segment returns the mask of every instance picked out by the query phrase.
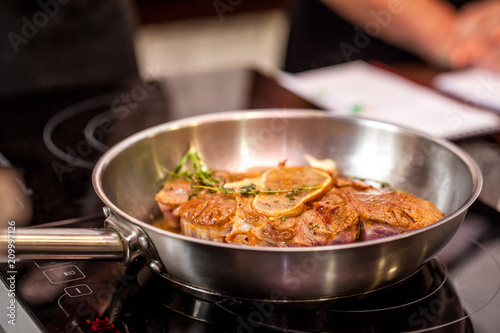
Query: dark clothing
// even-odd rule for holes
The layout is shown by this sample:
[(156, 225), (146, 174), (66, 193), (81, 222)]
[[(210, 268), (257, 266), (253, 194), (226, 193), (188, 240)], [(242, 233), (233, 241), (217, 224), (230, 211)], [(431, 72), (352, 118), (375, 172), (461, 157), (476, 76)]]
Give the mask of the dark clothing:
[(0, 91), (0, 95), (8, 95), (92, 86), (108, 85), (114, 82), (138, 78), (138, 73), (132, 39), (133, 17), (126, 1), (111, 0), (107, 1), (97, 0), (76, 1), (64, 0), (40, 0), (38, 1), (0, 1), (0, 8)]
[[(284, 70), (293, 73), (299, 72), (355, 60), (376, 61), (392, 64), (416, 59), (416, 57), (403, 50), (393, 46), (367, 34), (361, 29), (344, 20), (321, 2), (309, 0), (291, 0), (289, 9), (291, 26), (287, 48)], [(468, 0), (453, 0), (454, 5), (459, 7)], [(377, 22), (374, 17), (373, 27), (377, 29)]]

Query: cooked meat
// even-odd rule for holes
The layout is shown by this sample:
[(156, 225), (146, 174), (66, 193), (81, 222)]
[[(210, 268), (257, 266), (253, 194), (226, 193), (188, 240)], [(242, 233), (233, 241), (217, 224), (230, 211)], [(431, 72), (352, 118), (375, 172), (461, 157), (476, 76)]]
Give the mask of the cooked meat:
[(195, 191), (189, 182), (182, 180), (168, 181), (155, 197), (170, 224), (180, 226), (182, 233), (193, 237), (221, 242), (258, 246), (315, 246), (350, 243), (393, 235), (424, 227), (441, 219), (444, 215), (431, 203), (407, 193), (374, 188), (364, 183), (341, 177), (336, 177), (321, 170), (309, 167), (290, 167), (281, 166), (237, 175), (226, 174), (224, 181), (233, 180), (222, 187)]
[(205, 192), (197, 196), (186, 202), (180, 206), (180, 224), (182, 233), (196, 238), (213, 240), (222, 242), (227, 234), (231, 230), (236, 210), (236, 200), (234, 196), (218, 193), (209, 193)]
[(195, 197), (181, 205), (180, 210), (180, 215), (181, 219), (203, 226), (218, 225), (226, 223), (234, 216), (236, 207), (236, 201), (234, 196), (218, 193), (205, 193), (202, 194)]
[(220, 184), (228, 183), (234, 180), (234, 175), (227, 171), (223, 170), (217, 170), (213, 172), (212, 177), (218, 181), (219, 181)]
[(231, 243), (235, 243), (256, 246), (263, 246), (270, 245), (265, 240), (264, 232), (269, 219), (269, 217), (255, 210), (252, 205), (254, 198), (253, 196), (243, 196), (239, 195), (236, 197), (237, 205), (236, 213), (232, 222), (232, 227), (226, 238), (226, 242)]
[(326, 194), (321, 201), (313, 204), (317, 210), (322, 211), (327, 218), (337, 218), (340, 223), (350, 223), (354, 220), (359, 220), (359, 240), (367, 240), (385, 237), (421, 228), (440, 220), (444, 215), (432, 203), (404, 192), (377, 189), (362, 183), (346, 179), (340, 179), (335, 187)]
[(189, 181), (182, 179), (178, 179), (168, 182), (166, 182), (161, 190), (156, 194), (155, 198), (157, 202), (163, 205), (170, 206), (177, 206), (189, 200), (189, 196), (194, 192)]
[(165, 183), (162, 189), (156, 194), (155, 199), (164, 215), (164, 221), (161, 222), (167, 227), (175, 229), (179, 227), (179, 211), (181, 204), (187, 202), (190, 196), (194, 192), (189, 181), (182, 179), (177, 179), (166, 183)]
[(294, 236), (292, 240), (286, 244), (289, 246), (316, 246), (329, 245), (341, 243), (344, 233), (342, 232), (337, 233), (327, 221), (315, 210), (307, 210), (298, 217)]
[(360, 225), (359, 222), (360, 217), (357, 208), (353, 206), (347, 197), (339, 193), (337, 188), (335, 187), (328, 191), (322, 199), (312, 204), (313, 208), (329, 227), (333, 237), (332, 244), (341, 244), (354, 242), (358, 238)]
[(296, 216), (287, 217), (283, 216), (279, 218), (260, 213), (253, 208), (252, 204), (253, 198), (249, 197), (238, 196), (238, 206), (232, 230), (226, 237), (226, 242), (256, 246), (277, 246), (281, 247), (286, 246), (292, 247), (297, 246), (314, 246), (335, 244), (340, 236), (332, 232), (331, 228), (325, 221), (316, 211), (311, 209), (305, 210)]

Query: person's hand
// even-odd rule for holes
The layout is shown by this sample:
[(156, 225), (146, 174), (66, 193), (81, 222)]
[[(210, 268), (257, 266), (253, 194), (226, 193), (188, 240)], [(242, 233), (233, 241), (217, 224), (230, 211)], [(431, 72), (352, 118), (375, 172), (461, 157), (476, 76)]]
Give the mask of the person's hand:
[(455, 26), (451, 34), (448, 42), (450, 51), (449, 60), (451, 67), (457, 68), (469, 66), (477, 66), (500, 71), (500, 1), (494, 0), (472, 2), (457, 13)]

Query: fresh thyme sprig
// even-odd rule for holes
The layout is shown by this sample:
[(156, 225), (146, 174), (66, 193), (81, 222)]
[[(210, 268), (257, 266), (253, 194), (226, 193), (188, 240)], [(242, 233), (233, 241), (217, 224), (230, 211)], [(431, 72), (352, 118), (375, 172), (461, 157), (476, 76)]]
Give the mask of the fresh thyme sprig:
[(201, 189), (206, 189), (213, 192), (221, 192), (225, 194), (236, 194), (248, 196), (255, 196), (258, 194), (281, 194), (285, 193), (285, 196), (288, 197), (296, 196), (300, 193), (305, 191), (314, 190), (320, 188), (320, 186), (304, 186), (296, 188), (290, 190), (272, 189), (258, 189), (256, 184), (251, 184), (243, 186), (236, 190), (232, 188), (225, 188), (224, 186), (214, 187), (202, 185), (192, 185), (191, 187), (196, 190)]
[(193, 183), (203, 185), (215, 187), (221, 182), (214, 178), (213, 175), (214, 171), (210, 169), (200, 157), (195, 149), (192, 146), (187, 153), (183, 156), (173, 171), (165, 170), (169, 175), (167, 181), (170, 181), (181, 178)]

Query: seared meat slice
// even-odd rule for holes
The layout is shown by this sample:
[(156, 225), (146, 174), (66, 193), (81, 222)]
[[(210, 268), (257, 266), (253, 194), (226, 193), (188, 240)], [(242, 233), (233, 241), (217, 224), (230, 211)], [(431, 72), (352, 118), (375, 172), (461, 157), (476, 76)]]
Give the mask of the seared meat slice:
[(342, 238), (342, 232), (338, 234), (327, 221), (327, 220), (316, 211), (314, 209), (305, 211), (296, 218), (295, 235), (286, 245), (289, 246), (322, 246), (340, 243), (339, 239)]
[(234, 175), (227, 171), (223, 170), (217, 170), (212, 173), (211, 177), (218, 181), (220, 185), (233, 181), (234, 177)]
[(334, 194), (344, 198), (357, 212), (359, 216), (360, 226), (360, 240), (367, 240), (379, 238), (401, 233), (421, 228), (431, 224), (441, 219), (444, 215), (430, 202), (407, 193), (396, 191), (388, 191), (374, 188), (358, 182), (342, 180), (342, 187), (332, 189), (325, 197)]
[(182, 179), (177, 179), (177, 180), (166, 182), (161, 190), (156, 194), (155, 199), (164, 215), (164, 219), (163, 223), (166, 227), (176, 229), (174, 228), (179, 228), (179, 211), (180, 205), (188, 201), (189, 197), (193, 192), (193, 190), (189, 181)]
[(325, 221), (332, 236), (331, 244), (342, 244), (354, 242), (358, 238), (360, 230), (360, 215), (358, 210), (351, 202), (347, 196), (340, 192), (336, 187), (329, 190), (322, 199), (312, 204), (313, 208)]
[(280, 247), (311, 246), (329, 245), (335, 243), (335, 236), (325, 221), (318, 213), (313, 210), (306, 210), (297, 216), (287, 217), (279, 217), (268, 216), (260, 213), (252, 207), (253, 198), (239, 196), (237, 199), (238, 205), (232, 230), (226, 237), (226, 242), (256, 246), (276, 246)]
[[(168, 228), (173, 229), (180, 227), (180, 221), (179, 210), (182, 204), (186, 203), (194, 192), (192, 185), (194, 184), (184, 179), (180, 178), (171, 181), (165, 182), (162, 189), (154, 196), (164, 216), (162, 224)], [(232, 181), (234, 177), (229, 171), (218, 170), (213, 172), (212, 177), (218, 180), (222, 184)]]
[(226, 235), (226, 242), (256, 246), (263, 245), (261, 246), (271, 245), (264, 239), (265, 237), (263, 232), (266, 227), (266, 225), (269, 221), (269, 217), (255, 210), (252, 205), (254, 198), (253, 196), (242, 196), (240, 195), (236, 197), (237, 207), (230, 232)]
[(179, 212), (181, 224), (181, 230), (184, 235), (192, 236), (198, 238), (212, 240), (220, 242), (224, 242), (227, 234), (232, 229), (233, 221), (236, 211), (236, 200), (235, 196), (221, 193), (210, 193), (203, 191), (180, 206)]
[(182, 179), (177, 179), (177, 180), (166, 182), (161, 190), (156, 194), (155, 199), (160, 204), (173, 207), (181, 204), (189, 200), (189, 196), (194, 192), (189, 181)]
[(443, 218), (444, 214), (441, 212), (431, 203), (407, 193), (393, 191), (385, 193), (371, 190), (359, 193), (351, 198), (361, 213), (361, 223), (362, 221), (360, 240), (367, 240), (377, 238), (386, 237), (391, 235), (418, 229), (422, 228), (435, 222)]

